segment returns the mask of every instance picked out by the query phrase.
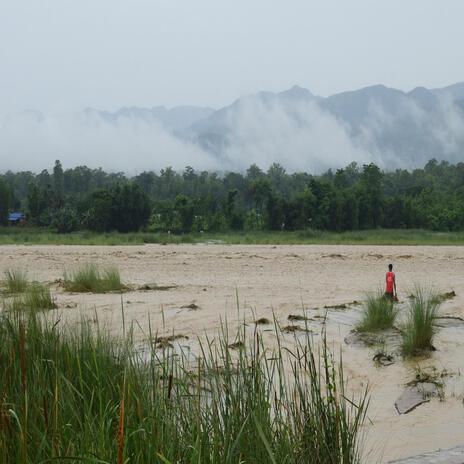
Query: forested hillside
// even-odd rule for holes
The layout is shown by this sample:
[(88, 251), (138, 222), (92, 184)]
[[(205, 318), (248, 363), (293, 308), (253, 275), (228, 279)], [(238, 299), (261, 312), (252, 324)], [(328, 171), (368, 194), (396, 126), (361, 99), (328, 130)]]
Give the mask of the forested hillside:
[(153, 231), (169, 231), (173, 233), (208, 232), (231, 230), (294, 230), (313, 229), (339, 231), (380, 228), (421, 228), (444, 231), (464, 230), (464, 163), (452, 164), (430, 160), (423, 169), (383, 172), (374, 164), (359, 166), (353, 163), (343, 169), (331, 170), (318, 176), (303, 172), (288, 174), (282, 166), (274, 164), (265, 172), (253, 164), (245, 173), (230, 172), (222, 174), (196, 171), (190, 166), (180, 173), (168, 168), (155, 172), (145, 172), (130, 178), (121, 173), (108, 173), (100, 169), (90, 169), (84, 166), (64, 170), (58, 160), (50, 172), (45, 170), (38, 174), (27, 172), (6, 172), (0, 176), (0, 223), (7, 224), (8, 211), (18, 210), (27, 214), (27, 225), (49, 227), (63, 233), (86, 229), (97, 231), (117, 230), (123, 232), (144, 228)]

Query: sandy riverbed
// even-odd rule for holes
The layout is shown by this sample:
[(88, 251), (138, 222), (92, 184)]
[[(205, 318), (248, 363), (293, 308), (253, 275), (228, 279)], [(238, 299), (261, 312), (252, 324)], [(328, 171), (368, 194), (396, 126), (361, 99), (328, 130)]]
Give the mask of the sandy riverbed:
[[(311, 316), (323, 315), (328, 310), (327, 334), (336, 353), (342, 346), (346, 377), (354, 391), (369, 385), (371, 400), (368, 414), (370, 423), (366, 427), (366, 449), (371, 451), (365, 462), (383, 462), (441, 448), (464, 444), (464, 380), (460, 378), (464, 365), (464, 328), (444, 328), (439, 331), (435, 343), (437, 350), (430, 358), (406, 363), (399, 359), (389, 367), (376, 367), (372, 361), (373, 349), (343, 343), (359, 316), (359, 307), (353, 306), (345, 310), (323, 309), (325, 307), (363, 299), (365, 293), (382, 286), (387, 264), (392, 261), (396, 270), (400, 300), (404, 300), (417, 283), (431, 284), (440, 292), (455, 290), (457, 297), (442, 304), (442, 314), (464, 317), (464, 247), (302, 246), (250, 246), (194, 245), (171, 246), (147, 245), (130, 247), (75, 246), (0, 246), (0, 270), (17, 267), (28, 269), (30, 278), (45, 282), (52, 282), (63, 277), (63, 270), (72, 269), (81, 263), (94, 262), (119, 266), (124, 281), (134, 286), (149, 283), (175, 287), (164, 291), (131, 291), (123, 295), (126, 324), (136, 320), (135, 335), (141, 342), (146, 336), (149, 317), (153, 328), (161, 333), (180, 333), (190, 337), (182, 343), (195, 350), (195, 336), (215, 335), (226, 317), (232, 330), (245, 320), (251, 322), (260, 317), (272, 318), (272, 310), (282, 325), (288, 325), (287, 315), (302, 313), (303, 309)], [(77, 320), (83, 315), (91, 319), (97, 314), (99, 321), (114, 333), (121, 333), (121, 295), (66, 294), (58, 285), (53, 285), (62, 319)], [(406, 415), (399, 416), (394, 407), (395, 400), (402, 392), (406, 383), (413, 379), (418, 365), (423, 369), (435, 368), (440, 372), (447, 371), (444, 402), (435, 398)], [(312, 327), (317, 332), (321, 323), (317, 318)], [(288, 345), (294, 342), (293, 335), (285, 335)], [(268, 342), (272, 346), (274, 336), (269, 331)], [(185, 307), (193, 303), (199, 307), (195, 310)]]

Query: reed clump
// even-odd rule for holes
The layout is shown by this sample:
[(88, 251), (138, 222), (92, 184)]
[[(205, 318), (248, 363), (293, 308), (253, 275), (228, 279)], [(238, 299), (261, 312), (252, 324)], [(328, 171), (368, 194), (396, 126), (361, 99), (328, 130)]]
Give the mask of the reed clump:
[(71, 272), (72, 273), (65, 272), (64, 279), (64, 287), (67, 291), (76, 292), (81, 292), (102, 293), (121, 290), (125, 288), (121, 281), (119, 270), (115, 267), (106, 267), (102, 269), (93, 263), (86, 264)]
[(37, 282), (34, 282), (30, 284), (25, 292), (20, 294), (15, 294), (10, 298), (3, 300), (3, 310), (13, 312), (32, 311), (40, 311), (58, 308), (48, 286)]
[(375, 294), (368, 294), (362, 310), (362, 316), (360, 321), (356, 328), (360, 332), (375, 332), (389, 329), (393, 327), (397, 316), (398, 312), (393, 302), (386, 298), (380, 291)]
[(433, 341), (435, 330), (434, 322), (438, 314), (439, 308), (442, 300), (431, 290), (418, 287), (414, 293), (415, 297), (409, 300), (408, 305), (408, 309), (407, 320), (403, 328), (402, 335), (402, 351), (405, 356), (411, 356), (423, 354), (425, 352), (434, 350)]
[(24, 292), (27, 288), (29, 283), (28, 284), (27, 272), (21, 269), (7, 269), (4, 273), (4, 278), (5, 276), (4, 283), (5, 281), (6, 292), (11, 294), (20, 293)]
[(55, 309), (57, 306), (53, 297), (52, 296), (50, 289), (47, 285), (37, 283), (33, 283), (28, 289), (24, 295), (24, 304), (27, 309), (34, 310), (44, 310)]
[(2, 365), (0, 384), (0, 462), (33, 463), (55, 461), (114, 463), (123, 462), (166, 464), (181, 462), (209, 464), (247, 462), (260, 464), (305, 462), (354, 464), (360, 462), (360, 435), (367, 408), (366, 392), (359, 398), (347, 399), (342, 364), (335, 365), (324, 339), (319, 349), (315, 347), (310, 336), (298, 343), (293, 351), (280, 348), (271, 353), (266, 350), (259, 332), (250, 340), (242, 333), (236, 335), (244, 344), (241, 350), (231, 350), (226, 330), (200, 347), (199, 357), (189, 363), (185, 356), (171, 356), (151, 343), (145, 352), (135, 348), (130, 338), (123, 340), (111, 338), (97, 326), (90, 327), (86, 321), (70, 328), (25, 311), (0, 314), (0, 358)]
[(21, 294), (15, 294), (9, 298), (4, 298), (2, 302), (2, 307), (3, 311), (8, 312), (19, 312), (25, 309), (24, 296)]

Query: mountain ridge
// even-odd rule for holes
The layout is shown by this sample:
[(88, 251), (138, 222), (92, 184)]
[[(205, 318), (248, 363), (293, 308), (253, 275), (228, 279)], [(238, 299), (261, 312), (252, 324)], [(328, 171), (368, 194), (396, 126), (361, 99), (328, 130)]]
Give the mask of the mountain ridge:
[[(435, 102), (437, 97), (444, 96), (450, 97), (454, 101), (464, 99), (464, 82), (460, 82), (440, 88), (434, 88), (430, 89), (420, 85), (409, 91), (405, 91), (380, 84), (376, 84), (333, 94), (326, 97), (315, 95), (308, 89), (295, 84), (291, 87), (280, 92), (262, 91), (240, 97), (235, 100), (230, 104), (216, 109), (207, 106), (181, 105), (168, 108), (162, 105), (149, 107), (129, 106), (124, 106), (113, 112), (87, 107), (82, 112), (87, 115), (98, 115), (107, 120), (113, 122), (123, 118), (144, 120), (148, 122), (158, 120), (175, 130), (185, 129), (215, 115), (221, 115), (229, 109), (253, 100), (269, 103), (279, 99), (290, 101), (306, 101), (329, 102), (323, 105), (330, 109), (342, 100), (358, 99), (358, 104), (373, 99), (380, 99), (385, 100), (392, 98), (413, 97), (422, 103)], [(181, 115), (183, 121), (179, 123), (175, 121), (175, 115)], [(187, 117), (184, 113), (190, 113)]]
[[(318, 119), (340, 126), (339, 137), (349, 137), (355, 149), (360, 147), (382, 163), (386, 153), (399, 166), (410, 161), (415, 165), (431, 158), (455, 160), (464, 159), (464, 120), (462, 116), (464, 97), (464, 83), (458, 83), (439, 89), (428, 89), (424, 87), (417, 87), (407, 92), (382, 85), (374, 85), (325, 97), (313, 95), (308, 89), (296, 86), (281, 92), (260, 92), (237, 99), (230, 105), (217, 110), (204, 119), (197, 121), (181, 135), (220, 157), (227, 156), (227, 152), (233, 145), (252, 152), (248, 145), (255, 143), (252, 136), (244, 135), (244, 121), (249, 120), (258, 127), (257, 134), (272, 139), (282, 126), (297, 126), (308, 135), (309, 144)], [(273, 118), (281, 120), (281, 124), (263, 134), (260, 129)]]
[(44, 113), (32, 110), (8, 114), (0, 119), (0, 145), (4, 153), (9, 153), (8, 166), (32, 166), (34, 159), (67, 159), (96, 166), (109, 156), (115, 169), (143, 169), (160, 168), (171, 165), (177, 168), (188, 165), (223, 170), (244, 169), (254, 163), (262, 167), (278, 162), (290, 171), (301, 170), (317, 172), (346, 165), (353, 161), (364, 163), (374, 162), (380, 167), (390, 169), (419, 167), (432, 158), (461, 163), (464, 159), (464, 81), (441, 88), (416, 87), (406, 92), (379, 84), (322, 97), (296, 85), (280, 92), (259, 92), (236, 99), (231, 104), (217, 109), (190, 105), (168, 108), (161, 106), (126, 106), (112, 112), (89, 107), (77, 113)]

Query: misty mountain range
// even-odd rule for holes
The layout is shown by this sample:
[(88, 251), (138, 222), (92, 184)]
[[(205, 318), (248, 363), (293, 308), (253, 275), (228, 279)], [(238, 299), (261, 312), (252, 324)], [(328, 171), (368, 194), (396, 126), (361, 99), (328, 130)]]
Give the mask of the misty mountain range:
[[(145, 121), (155, 121), (172, 131), (178, 137), (192, 141), (217, 156), (223, 157), (234, 144), (243, 144), (240, 117), (248, 118), (248, 113), (255, 111), (281, 112), (294, 124), (302, 130), (306, 127), (310, 130), (314, 122), (309, 119), (317, 116), (312, 112), (319, 111), (335, 118), (346, 130), (355, 145), (371, 151), (381, 165), (393, 156), (396, 160), (394, 164), (415, 164), (433, 158), (455, 160), (464, 159), (464, 133), (452, 134), (450, 116), (458, 119), (463, 130), (464, 104), (464, 82), (440, 89), (429, 89), (418, 87), (408, 93), (380, 85), (337, 94), (326, 98), (315, 96), (309, 90), (296, 86), (280, 93), (262, 92), (238, 99), (230, 105), (215, 111), (209, 108), (183, 106), (167, 110), (163, 107), (156, 107), (151, 109), (134, 107), (121, 109), (115, 113), (99, 112), (99, 116), (111, 123), (126, 118)], [(308, 113), (308, 107), (314, 111)], [(259, 125), (259, 119), (254, 123)], [(272, 138), (273, 133), (267, 135)]]
[[(309, 90), (296, 86), (279, 93), (261, 92), (238, 99), (230, 105), (216, 110), (207, 107), (181, 106), (169, 110), (160, 106), (151, 108), (125, 107), (115, 112), (111, 112), (88, 108), (75, 117), (63, 121), (35, 112), (19, 117), (7, 117), (0, 126), (0, 150), (5, 141), (12, 155), (18, 150), (25, 160), (24, 150), (42, 157), (63, 158), (66, 163), (110, 165), (122, 170), (158, 169), (170, 165), (178, 169), (188, 164), (198, 168), (227, 170), (232, 169), (244, 169), (254, 162), (264, 168), (273, 162), (281, 162), (287, 169), (316, 171), (345, 165), (352, 161), (376, 163), (384, 168), (413, 167), (422, 165), (432, 158), (449, 160), (455, 162), (464, 160), (464, 82), (443, 88), (430, 90), (420, 86), (409, 92), (378, 85), (325, 97), (314, 96)], [(31, 147), (22, 145), (11, 133), (21, 134), (21, 128), (16, 127), (18, 120), (24, 124), (22, 138), (30, 136), (39, 138)]]

